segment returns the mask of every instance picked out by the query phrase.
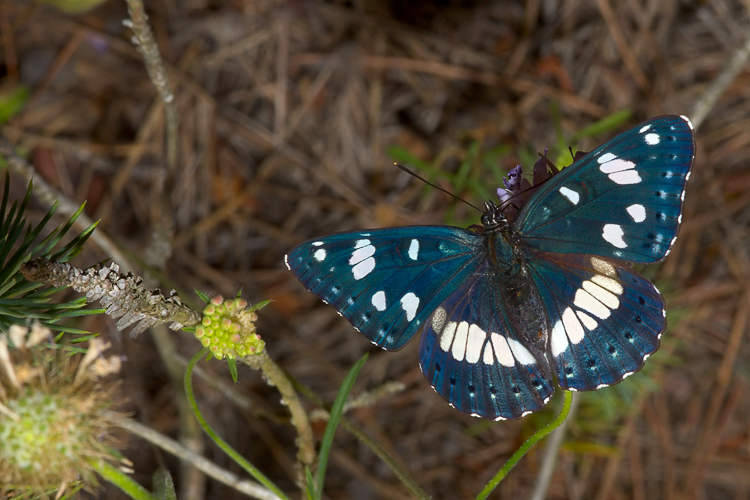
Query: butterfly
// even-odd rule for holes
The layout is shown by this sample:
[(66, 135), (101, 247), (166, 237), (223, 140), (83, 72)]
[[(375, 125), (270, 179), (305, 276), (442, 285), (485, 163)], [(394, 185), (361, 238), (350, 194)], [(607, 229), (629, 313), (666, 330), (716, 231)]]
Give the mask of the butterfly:
[(681, 221), (685, 188), (695, 158), (694, 128), (687, 117), (662, 115), (621, 134), (578, 159), (542, 184), (510, 221), (499, 204), (487, 200), (480, 227), (469, 229), (440, 225), (399, 227), (340, 233), (310, 240), (293, 248), (285, 258), (288, 269), (311, 292), (330, 304), (372, 343), (386, 350), (400, 350), (420, 329), (419, 363), (424, 375), (436, 392), (462, 413), (496, 420), (520, 418), (545, 406), (555, 391), (555, 382), (564, 390), (589, 391), (615, 384), (641, 369), (647, 358), (657, 350), (666, 325), (665, 301), (654, 284), (632, 269), (628, 262), (646, 264), (662, 261), (673, 247)]

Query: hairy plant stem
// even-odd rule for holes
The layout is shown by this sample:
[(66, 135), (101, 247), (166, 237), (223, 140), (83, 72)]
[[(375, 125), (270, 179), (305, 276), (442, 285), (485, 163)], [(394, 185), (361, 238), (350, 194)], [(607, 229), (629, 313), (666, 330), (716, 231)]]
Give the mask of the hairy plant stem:
[(297, 458), (301, 464), (312, 467), (316, 459), (315, 444), (311, 427), (308, 416), (303, 407), (298, 395), (286, 374), (264, 351), (261, 355), (245, 358), (241, 360), (250, 366), (262, 370), (269, 383), (276, 387), (280, 393), (291, 414), (291, 421), (297, 430), (298, 436), (298, 449)]

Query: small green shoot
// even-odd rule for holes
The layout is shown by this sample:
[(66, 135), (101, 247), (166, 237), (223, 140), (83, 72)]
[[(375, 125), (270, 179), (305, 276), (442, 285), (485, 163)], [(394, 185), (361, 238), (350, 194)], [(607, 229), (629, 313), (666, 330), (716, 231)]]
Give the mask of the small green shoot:
[(344, 405), (353, 386), (357, 376), (369, 357), (366, 353), (352, 367), (342, 383), (330, 412), (330, 415), (323, 438), (320, 445), (318, 469), (316, 475), (314, 495), (314, 500), (321, 500), (323, 495), (325, 475), (327, 466), (328, 459), (337, 427), (343, 411)]

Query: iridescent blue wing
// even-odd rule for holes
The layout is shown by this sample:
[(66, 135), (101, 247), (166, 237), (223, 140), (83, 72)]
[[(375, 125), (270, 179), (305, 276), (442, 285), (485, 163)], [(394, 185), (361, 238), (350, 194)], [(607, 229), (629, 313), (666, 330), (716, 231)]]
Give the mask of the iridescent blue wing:
[(423, 325), (426, 319), (442, 301), (473, 274), (484, 255), (483, 238), (475, 233), (464, 229), (446, 226), (412, 226), (335, 234), (305, 242), (292, 249), (286, 257), (287, 266), (306, 288), (332, 306), (373, 343), (387, 350), (402, 348)]
[(541, 408), (555, 391), (552, 376), (543, 349), (535, 349), (534, 344), (516, 337), (500, 292), (506, 286), (501, 281), (497, 272), (484, 261), (476, 276), (462, 283), (433, 313), (425, 326), (419, 349), (420, 367), (435, 391), (461, 412), (492, 419), (517, 419)]
[(623, 133), (589, 153), (547, 181), (522, 209), (513, 225), (524, 244), (546, 252), (590, 254), (640, 263), (654, 263), (667, 256), (676, 237), (680, 221), (685, 186), (693, 163), (695, 150), (693, 129), (688, 119), (681, 116), (663, 116), (651, 120)]
[(653, 284), (635, 271), (616, 262), (595, 256), (576, 254), (539, 254), (531, 258), (528, 268), (545, 305), (551, 330), (549, 338), (548, 357), (559, 384), (563, 389), (580, 390), (593, 390), (617, 383), (642, 368), (648, 356), (658, 349), (662, 332), (666, 329), (665, 306), (663, 298)]

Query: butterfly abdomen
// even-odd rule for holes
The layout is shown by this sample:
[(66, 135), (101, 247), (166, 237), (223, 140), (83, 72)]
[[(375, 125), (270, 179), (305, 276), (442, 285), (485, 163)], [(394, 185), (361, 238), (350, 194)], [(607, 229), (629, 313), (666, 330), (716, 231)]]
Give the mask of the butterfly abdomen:
[(550, 328), (547, 322), (542, 299), (536, 286), (526, 270), (523, 266), (517, 275), (502, 280), (503, 288), (500, 292), (502, 306), (507, 313), (509, 321), (520, 341), (532, 348), (531, 352), (537, 357), (544, 357), (544, 353)]

